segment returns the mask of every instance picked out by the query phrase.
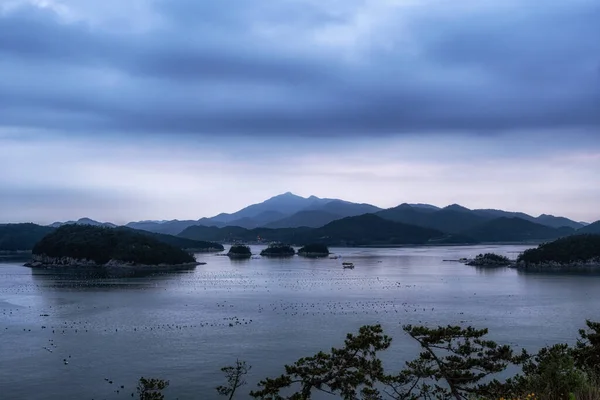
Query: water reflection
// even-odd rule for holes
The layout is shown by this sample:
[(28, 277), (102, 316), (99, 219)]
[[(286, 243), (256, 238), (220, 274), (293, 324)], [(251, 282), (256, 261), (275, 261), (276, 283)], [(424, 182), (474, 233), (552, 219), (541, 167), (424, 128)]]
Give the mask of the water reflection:
[(121, 289), (125, 288), (129, 289), (139, 287), (145, 287), (149, 285), (155, 285), (160, 281), (168, 281), (174, 279), (178, 279), (183, 275), (193, 274), (193, 270), (182, 270), (170, 272), (131, 271), (125, 276), (121, 273), (116, 273), (103, 269), (99, 268), (97, 269), (83, 269), (55, 270), (31, 269), (31, 275), (33, 280), (39, 287), (62, 288), (78, 288), (82, 289), (91, 288), (117, 288)]

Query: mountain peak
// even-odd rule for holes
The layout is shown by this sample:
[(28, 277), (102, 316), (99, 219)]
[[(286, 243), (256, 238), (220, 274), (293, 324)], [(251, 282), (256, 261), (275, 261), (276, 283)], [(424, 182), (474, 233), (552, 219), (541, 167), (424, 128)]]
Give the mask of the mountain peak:
[(304, 199), (303, 197), (296, 195), (289, 191), (272, 197), (268, 200), (277, 199)]
[(444, 210), (460, 211), (464, 212), (467, 211), (471, 211), (471, 210), (458, 204), (455, 203), (444, 207)]

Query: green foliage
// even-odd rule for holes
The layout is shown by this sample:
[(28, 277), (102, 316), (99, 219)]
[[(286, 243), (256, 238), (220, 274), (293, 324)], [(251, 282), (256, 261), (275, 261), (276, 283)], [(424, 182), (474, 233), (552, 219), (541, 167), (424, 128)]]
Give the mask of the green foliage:
[(577, 235), (559, 239), (553, 242), (543, 244), (534, 249), (527, 250), (519, 256), (517, 261), (526, 265), (532, 265), (552, 262), (555, 263), (566, 264), (593, 261), (594, 260), (600, 260), (600, 235), (590, 235)]
[(38, 242), (45, 236), (54, 231), (54, 228), (38, 225), (31, 223), (23, 223), (21, 224), (8, 224), (0, 225), (0, 251), (24, 251), (31, 250), (37, 242)]
[(588, 330), (583, 329), (579, 330), (580, 338), (577, 343), (574, 353), (575, 360), (578, 367), (590, 371), (595, 375), (600, 376), (600, 322), (594, 322), (587, 320), (586, 323)]
[(509, 345), (500, 346), (494, 342), (482, 338), (488, 333), (487, 329), (477, 330), (471, 327), (463, 328), (456, 326), (440, 327), (433, 329), (408, 325), (404, 327), (405, 332), (420, 344), (422, 351), (417, 359), (406, 363), (406, 368), (396, 375), (387, 377), (386, 382), (393, 392), (394, 398), (410, 400), (425, 399), (469, 399), (474, 396), (483, 397), (500, 397), (506, 390), (506, 385), (496, 380), (482, 384), (489, 376), (504, 371), (509, 364), (520, 364), (528, 358), (525, 352), (518, 356), (514, 355)]
[[(600, 323), (587, 321), (588, 330), (582, 330), (580, 340), (574, 349), (564, 343), (541, 349), (534, 357), (523, 351), (517, 355), (509, 345), (500, 345), (484, 338), (488, 330), (451, 326), (434, 328), (406, 325), (403, 330), (421, 346), (421, 352), (416, 359), (405, 363), (405, 368), (398, 373), (390, 375), (385, 372), (378, 353), (389, 348), (392, 340), (384, 334), (380, 325), (364, 326), (359, 329), (358, 335), (348, 334), (342, 348), (333, 348), (328, 353), (320, 352), (311, 357), (301, 358), (293, 364), (285, 366), (285, 373), (276, 378), (267, 378), (259, 382), (257, 390), (249, 393), (252, 398), (274, 400), (309, 400), (318, 391), (347, 400), (382, 400), (384, 395), (388, 398), (400, 400), (496, 400), (500, 399), (579, 400), (600, 400), (600, 387), (598, 379), (598, 358), (600, 354)], [(218, 393), (232, 400), (237, 389), (246, 384), (244, 378), (250, 369), (245, 362), (237, 360), (235, 365), (222, 368), (227, 378), (227, 385), (217, 387)], [(159, 380), (140, 380), (138, 393), (147, 392), (161, 397), (140, 397), (140, 399), (163, 399), (161, 392), (168, 384), (158, 385)], [(495, 379), (495, 375), (504, 371), (510, 364), (522, 366), (522, 373), (504, 382)]]
[(315, 243), (311, 243), (313, 244), (308, 244), (299, 249), (298, 252), (299, 255), (308, 256), (326, 256), (330, 254), (329, 249), (325, 244)]
[(33, 249), (33, 255), (45, 255), (51, 257), (70, 257), (75, 259), (90, 260), (98, 264), (105, 264), (111, 260), (115, 260), (130, 263), (150, 265), (165, 264), (182, 264), (194, 262), (194, 257), (183, 250), (159, 241), (149, 236), (129, 230), (125, 230), (87, 225), (64, 225), (48, 235), (35, 245)]
[(228, 252), (229, 257), (230, 256), (239, 257), (249, 257), (252, 255), (250, 247), (245, 245), (232, 245)]
[(553, 346), (543, 348), (533, 357), (525, 362), (523, 366), (523, 376), (516, 377), (515, 381), (522, 392), (532, 392), (544, 399), (553, 400), (563, 400), (568, 399), (571, 393), (575, 391), (579, 391), (585, 388), (587, 381), (587, 375), (583, 370), (575, 368), (575, 360), (572, 348), (565, 344), (558, 344)]
[(225, 374), (227, 381), (227, 386), (218, 386), (216, 389), (219, 394), (224, 396), (228, 396), (228, 400), (232, 400), (235, 394), (236, 390), (247, 383), (244, 378), (251, 368), (251, 366), (247, 365), (245, 361), (236, 360), (236, 364), (233, 366), (229, 366), (221, 368), (221, 371)]
[(169, 381), (163, 380), (162, 379), (148, 378), (141, 377), (138, 383), (137, 392), (139, 396), (139, 400), (164, 400), (165, 398), (161, 391), (165, 390), (169, 385)]
[(282, 257), (294, 256), (295, 252), (294, 248), (289, 245), (282, 244), (276, 243), (278, 244), (272, 244), (262, 251), (260, 252), (261, 256)]
[[(345, 400), (356, 399), (359, 394), (366, 398), (373, 398), (378, 392), (374, 385), (382, 378), (384, 373), (382, 363), (377, 357), (377, 352), (386, 349), (390, 346), (391, 339), (384, 334), (380, 325), (361, 327), (357, 336), (348, 333), (344, 347), (338, 349), (332, 348), (330, 353), (321, 352), (311, 357), (302, 358), (292, 365), (285, 365), (285, 373), (276, 378), (267, 378), (259, 383), (260, 390), (251, 392), (252, 397), (262, 399), (280, 400), (284, 399), (297, 400), (306, 400), (312, 398), (313, 390), (338, 395)], [(298, 386), (300, 390), (284, 398), (279, 392), (286, 389), (292, 389)]]

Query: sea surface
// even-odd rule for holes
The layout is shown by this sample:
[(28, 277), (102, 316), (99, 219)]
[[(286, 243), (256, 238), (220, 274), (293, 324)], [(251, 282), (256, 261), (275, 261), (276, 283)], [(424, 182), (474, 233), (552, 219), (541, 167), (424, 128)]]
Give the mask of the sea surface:
[[(418, 348), (402, 331), (403, 324), (422, 324), (430, 326), (458, 324), (490, 329), (490, 339), (534, 350), (542, 346), (559, 342), (574, 342), (586, 319), (600, 320), (600, 275), (522, 273), (513, 269), (481, 269), (450, 261), (491, 251), (514, 258), (528, 246), (471, 246), (467, 247), (421, 247), (382, 249), (332, 249), (341, 259), (255, 259), (236, 261), (212, 254), (197, 254), (197, 260), (208, 263), (188, 272), (122, 279), (91, 278), (31, 269), (21, 266), (23, 261), (0, 259), (0, 399), (131, 399), (140, 376), (168, 378), (172, 386), (165, 392), (168, 399), (217, 399), (216, 386), (225, 383), (220, 368), (234, 363), (238, 358), (253, 366), (237, 399), (248, 398), (247, 393), (260, 379), (281, 374), (284, 364), (342, 344), (346, 333), (357, 331), (361, 325), (380, 323), (393, 339), (391, 348), (381, 354), (386, 366), (393, 370), (418, 354)], [(342, 260), (354, 262), (356, 269), (341, 269)], [(259, 253), (262, 247), (254, 245), (253, 252)]]

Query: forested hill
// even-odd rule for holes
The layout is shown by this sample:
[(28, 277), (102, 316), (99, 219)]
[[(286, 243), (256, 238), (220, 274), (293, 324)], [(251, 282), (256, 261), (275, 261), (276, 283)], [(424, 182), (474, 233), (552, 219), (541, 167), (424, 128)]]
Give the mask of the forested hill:
[(20, 224), (6, 224), (0, 225), (0, 251), (8, 252), (21, 251), (28, 251), (32, 249), (36, 243), (40, 241), (45, 236), (55, 230), (55, 228), (37, 225), (32, 223), (22, 223)]
[(173, 265), (191, 263), (196, 262), (194, 257), (180, 248), (164, 243), (148, 235), (138, 233), (132, 230), (117, 229), (84, 225), (65, 225), (48, 234), (33, 247), (33, 255), (57, 259), (68, 258), (76, 260), (88, 260), (102, 266), (110, 261), (147, 265), (157, 265), (162, 264)]
[(600, 235), (594, 234), (586, 234), (582, 235), (576, 235), (559, 239), (553, 242), (543, 244), (534, 249), (527, 250), (519, 256), (518, 262), (527, 265), (552, 264), (552, 263), (561, 264), (570, 264), (594, 262), (600, 264)]
[(320, 228), (298, 228), (270, 229), (266, 228), (246, 229), (239, 227), (226, 227), (222, 228), (199, 226), (192, 226), (183, 231), (180, 236), (196, 240), (204, 240), (224, 242), (245, 241), (250, 242), (258, 240), (291, 243), (301, 245), (309, 243), (321, 243), (329, 245), (389, 245), (412, 244), (426, 244), (431, 242), (442, 243), (446, 240), (450, 240), (451, 236), (437, 230), (386, 220), (372, 214), (365, 214), (360, 216), (349, 217), (334, 221)]
[[(10, 252), (19, 251), (29, 251), (33, 249), (34, 245), (47, 235), (55, 231), (58, 228), (46, 226), (42, 226), (31, 223), (22, 223), (20, 224), (10, 224), (0, 225), (0, 251)], [(112, 229), (134, 232), (151, 237), (167, 244), (191, 251), (223, 251), (224, 249), (221, 244), (204, 241), (200, 241), (169, 235), (144, 231), (123, 227), (111, 228)], [(79, 225), (83, 227), (88, 225)], [(70, 224), (63, 226), (71, 226)]]

